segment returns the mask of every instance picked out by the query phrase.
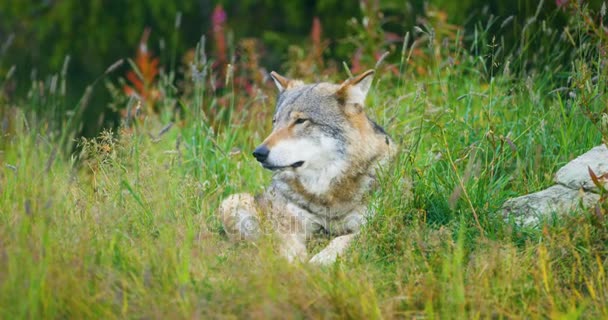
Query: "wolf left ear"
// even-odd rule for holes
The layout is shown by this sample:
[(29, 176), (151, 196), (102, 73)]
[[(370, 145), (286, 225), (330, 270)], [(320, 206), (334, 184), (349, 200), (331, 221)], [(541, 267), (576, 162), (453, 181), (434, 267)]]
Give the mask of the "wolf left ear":
[(294, 83), (293, 84), (294, 81), (281, 75), (274, 71), (270, 72), (270, 75), (273, 80), (279, 91), (279, 92), (283, 92), (284, 90), (292, 87)]
[(370, 89), (375, 71), (372, 69), (365, 72), (359, 75), (349, 79), (342, 83), (336, 94), (341, 101), (346, 104), (357, 104), (363, 106), (366, 97), (369, 90)]

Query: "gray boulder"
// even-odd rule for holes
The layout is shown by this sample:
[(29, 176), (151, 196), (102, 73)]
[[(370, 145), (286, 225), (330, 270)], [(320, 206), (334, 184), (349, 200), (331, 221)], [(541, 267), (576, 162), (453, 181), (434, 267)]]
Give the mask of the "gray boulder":
[[(593, 206), (600, 200), (599, 190), (593, 182), (589, 173), (589, 167), (599, 177), (605, 174), (608, 176), (608, 148), (604, 145), (600, 145), (573, 160), (558, 170), (554, 180), (557, 184), (544, 190), (534, 193), (507, 200), (503, 205), (503, 212), (506, 218), (512, 217), (519, 223), (526, 225), (532, 225), (537, 223), (542, 219), (548, 217), (552, 214), (567, 214), (582, 208), (588, 208)], [(599, 180), (608, 190), (608, 177)]]
[(600, 199), (598, 194), (576, 190), (560, 185), (555, 185), (544, 190), (530, 194), (507, 200), (503, 206), (503, 211), (506, 217), (513, 217), (517, 223), (528, 225), (532, 225), (537, 223), (544, 217), (548, 217), (552, 214), (567, 214), (576, 210), (582, 206), (585, 208), (592, 206)]
[[(582, 188), (589, 191), (595, 192), (599, 192), (599, 190), (592, 180), (588, 170), (589, 167), (598, 177), (608, 173), (608, 149), (605, 145), (601, 145), (594, 148), (573, 160), (560, 169), (558, 171), (555, 176), (555, 182), (573, 189), (577, 189)], [(604, 179), (603, 183), (605, 188), (608, 188), (608, 179)]]

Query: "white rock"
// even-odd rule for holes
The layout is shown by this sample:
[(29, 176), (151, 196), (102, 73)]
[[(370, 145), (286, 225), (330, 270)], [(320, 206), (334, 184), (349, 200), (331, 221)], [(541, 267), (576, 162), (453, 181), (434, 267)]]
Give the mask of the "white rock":
[(597, 203), (599, 199), (599, 195), (594, 193), (571, 189), (561, 185), (555, 185), (544, 190), (516, 198), (510, 199), (503, 204), (503, 211), (506, 217), (513, 216), (517, 222), (526, 225), (532, 225), (538, 223), (543, 217), (548, 218), (554, 213), (559, 215), (572, 212), (582, 207), (587, 208)]
[[(600, 177), (602, 175), (608, 173), (608, 149), (605, 145), (601, 145), (594, 148), (573, 160), (560, 169), (558, 171), (555, 176), (555, 182), (559, 183), (572, 189), (578, 189), (582, 187), (583, 189), (595, 192), (599, 192), (599, 190), (592, 181), (588, 169), (590, 167), (596, 176)], [(608, 189), (608, 179), (603, 179), (604, 187)]]

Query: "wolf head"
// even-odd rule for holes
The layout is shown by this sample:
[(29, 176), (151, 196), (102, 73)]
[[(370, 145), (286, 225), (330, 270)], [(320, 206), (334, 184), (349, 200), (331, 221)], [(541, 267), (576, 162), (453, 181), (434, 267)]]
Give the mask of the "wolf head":
[(254, 157), (266, 168), (274, 171), (281, 175), (300, 178), (322, 193), (332, 180), (350, 170), (354, 170), (359, 164), (371, 161), (376, 155), (385, 151), (390, 139), (383, 130), (368, 118), (364, 111), (364, 101), (372, 83), (374, 71), (370, 70), (360, 75), (347, 80), (340, 85), (328, 83), (305, 84), (300, 81), (288, 79), (274, 72), (271, 75), (279, 91), (276, 107), (273, 118), (273, 131), (253, 153)]

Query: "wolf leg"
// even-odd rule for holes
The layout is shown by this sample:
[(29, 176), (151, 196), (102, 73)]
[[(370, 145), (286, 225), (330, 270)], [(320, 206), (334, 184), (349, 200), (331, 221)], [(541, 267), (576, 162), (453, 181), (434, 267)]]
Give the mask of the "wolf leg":
[(254, 241), (260, 236), (260, 223), (254, 197), (247, 193), (246, 193), (232, 195), (223, 200), (219, 208), (219, 213), (222, 220), (223, 226), (229, 238), (234, 241), (242, 240), (249, 241)]
[(281, 241), (280, 248), (280, 252), (289, 262), (300, 261), (302, 262), (306, 260), (307, 255), (306, 240), (304, 235), (296, 233), (284, 233), (279, 235), (279, 241)]
[(356, 235), (355, 233), (339, 236), (333, 239), (328, 245), (328, 246), (311, 258), (309, 262), (314, 264), (321, 265), (328, 265), (333, 263), (337, 258), (343, 254)]

